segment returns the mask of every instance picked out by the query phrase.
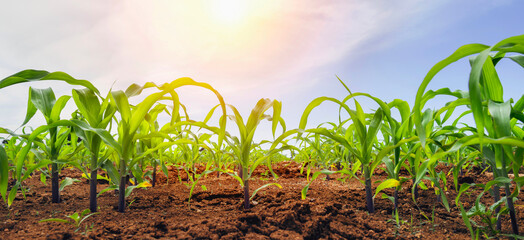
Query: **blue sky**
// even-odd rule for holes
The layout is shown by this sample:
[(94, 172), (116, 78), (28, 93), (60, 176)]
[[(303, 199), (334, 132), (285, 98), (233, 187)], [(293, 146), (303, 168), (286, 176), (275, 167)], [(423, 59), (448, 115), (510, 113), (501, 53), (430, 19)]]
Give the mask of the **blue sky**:
[[(235, 105), (246, 117), (259, 98), (276, 99), (283, 102), (283, 115), (289, 128), (296, 128), (302, 111), (310, 101), (319, 96), (327, 96), (343, 99), (347, 94), (334, 75), (338, 75), (355, 92), (367, 92), (387, 102), (400, 97), (412, 106), (417, 88), (429, 69), (464, 44), (477, 43), (492, 45), (507, 37), (523, 34), (521, 11), (524, 7), (524, 3), (516, 0), (490, 1), (485, 0), (447, 1), (349, 1), (249, 0), (235, 20), (222, 20), (215, 10), (222, 7), (216, 0), (200, 1), (145, 1), (105, 2), (37, 1), (11, 2), (3, 4), (4, 13), (0, 18), (0, 78), (28, 68), (67, 72), (77, 78), (91, 80), (104, 94), (111, 89), (124, 89), (132, 83), (167, 82), (185, 76), (210, 84), (223, 94), (225, 101)], [(58, 95), (70, 93), (72, 88), (62, 83), (23, 84), (0, 90), (0, 107), (3, 112), (0, 125), (14, 130), (24, 121), (28, 87), (53, 87)], [(507, 99), (520, 97), (524, 92), (524, 69), (505, 59), (498, 67)], [(430, 85), (431, 90), (446, 87), (466, 90), (469, 65), (465, 60), (456, 63), (442, 71)], [(200, 119), (217, 102), (211, 94), (194, 87), (180, 90), (182, 102), (188, 105), (191, 118)], [(312, 112), (310, 128), (321, 122), (337, 120), (337, 108), (330, 103)], [(269, 138), (269, 124), (265, 124), (259, 138)], [(43, 122), (43, 118), (36, 118), (30, 124), (35, 126)], [(429, 102), (429, 107), (438, 107), (441, 101)], [(365, 110), (377, 107), (364, 101)], [(74, 108), (72, 100), (68, 107), (70, 112)], [(67, 110), (62, 117), (68, 118)]]

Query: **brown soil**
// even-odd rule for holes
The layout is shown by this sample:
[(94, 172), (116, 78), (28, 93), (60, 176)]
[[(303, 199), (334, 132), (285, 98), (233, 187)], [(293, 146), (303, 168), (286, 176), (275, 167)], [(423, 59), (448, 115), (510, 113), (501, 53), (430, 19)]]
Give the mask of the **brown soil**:
[[(258, 192), (252, 203), (253, 207), (245, 212), (242, 208), (242, 194), (238, 181), (225, 174), (210, 174), (198, 184), (206, 186), (207, 192), (200, 185), (196, 189), (188, 206), (189, 188), (178, 180), (178, 170), (170, 168), (169, 185), (164, 175), (159, 173), (157, 187), (135, 190), (127, 200), (129, 206), (125, 213), (117, 213), (116, 208), (117, 197), (113, 190), (99, 196), (99, 214), (86, 218), (79, 231), (71, 224), (52, 222), (39, 223), (43, 218), (62, 218), (89, 207), (88, 195), (89, 185), (85, 179), (62, 190), (62, 203), (51, 204), (50, 186), (44, 186), (36, 177), (25, 183), (29, 188), (25, 199), (19, 195), (9, 211), (4, 205), (0, 205), (0, 239), (226, 239), (443, 239), (470, 239), (469, 234), (454, 203), (455, 193), (450, 179), (447, 194), (451, 209), (450, 213), (438, 202), (433, 190), (421, 190), (417, 206), (411, 199), (410, 186), (407, 182), (399, 195), (401, 224), (397, 227), (392, 217), (392, 203), (388, 200), (377, 197), (375, 201), (376, 213), (368, 214), (365, 208), (365, 193), (362, 185), (356, 178), (345, 182), (332, 177), (330, 181), (320, 176), (310, 187), (306, 200), (301, 200), (300, 192), (307, 183), (297, 164), (282, 163), (274, 166), (274, 172), (281, 176), (275, 181), (262, 167), (250, 183), (251, 191), (269, 182), (276, 182), (282, 185), (283, 189), (272, 186)], [(520, 231), (524, 233), (524, 208), (520, 200), (516, 204)], [(60, 175), (79, 178), (81, 173), (76, 170), (65, 169)], [(472, 172), (465, 176), (481, 182), (488, 180), (485, 176)], [(503, 233), (511, 233), (509, 218), (505, 216), (503, 220)], [(462, 197), (468, 210), (477, 195)], [(377, 171), (374, 181), (386, 178), (383, 172)], [(99, 185), (99, 191), (107, 187), (106, 183)], [(181, 172), (180, 179), (187, 179), (186, 174)], [(490, 204), (489, 193), (484, 200)], [(385, 190), (387, 194), (392, 195), (392, 190)], [(518, 199), (524, 199), (522, 193)]]

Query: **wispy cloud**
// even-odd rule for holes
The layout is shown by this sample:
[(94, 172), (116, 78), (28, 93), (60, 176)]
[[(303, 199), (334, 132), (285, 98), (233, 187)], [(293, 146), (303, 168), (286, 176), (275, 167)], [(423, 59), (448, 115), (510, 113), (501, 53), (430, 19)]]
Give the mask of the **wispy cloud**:
[(425, 6), (419, 1), (405, 1), (393, 4), (387, 1), (334, 1), (311, 1), (264, 1), (271, 5), (263, 13), (255, 14), (241, 25), (228, 29), (216, 25), (208, 15), (205, 4), (194, 1), (156, 1), (152, 2), (134, 1), (117, 2), (112, 5), (86, 3), (80, 4), (60, 1), (24, 3), (11, 3), (4, 7), (9, 13), (1, 17), (4, 22), (11, 20), (12, 24), (1, 25), (3, 61), (10, 69), (30, 67), (44, 67), (54, 69), (69, 69), (76, 74), (103, 79), (103, 75), (127, 83), (145, 80), (161, 71), (164, 75), (171, 74), (170, 78), (182, 75), (189, 75), (199, 79), (227, 84), (250, 85), (249, 79), (278, 79), (278, 75), (295, 74), (307, 69), (335, 61), (360, 48), (366, 48), (365, 42), (386, 31), (390, 31), (412, 17)]
[(290, 93), (298, 82), (304, 88), (313, 88), (318, 78), (309, 76), (311, 71), (344, 58), (351, 58), (387, 42), (379, 38), (420, 17), (436, 4), (416, 0), (400, 1), (327, 1), (301, 0), (287, 1), (265, 0), (252, 0), (257, 7), (243, 23), (228, 27), (220, 26), (209, 14), (208, 1), (124, 1), (108, 3), (57, 1), (8, 2), (3, 4), (4, 13), (0, 17), (0, 53), (0, 75), (5, 76), (26, 68), (35, 68), (66, 71), (76, 77), (92, 80), (96, 86), (107, 92), (115, 80), (115, 89), (123, 89), (132, 83), (171, 81), (178, 77), (187, 76), (210, 83), (227, 95), (233, 95), (240, 91), (246, 95), (261, 97)]

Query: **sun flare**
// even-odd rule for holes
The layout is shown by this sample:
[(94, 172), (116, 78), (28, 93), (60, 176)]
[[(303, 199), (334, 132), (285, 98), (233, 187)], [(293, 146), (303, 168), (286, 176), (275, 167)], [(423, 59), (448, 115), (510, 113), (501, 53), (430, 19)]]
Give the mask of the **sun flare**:
[(218, 21), (227, 24), (237, 24), (241, 22), (246, 20), (249, 15), (250, 8), (249, 1), (243, 0), (212, 0), (210, 5), (212, 17)]

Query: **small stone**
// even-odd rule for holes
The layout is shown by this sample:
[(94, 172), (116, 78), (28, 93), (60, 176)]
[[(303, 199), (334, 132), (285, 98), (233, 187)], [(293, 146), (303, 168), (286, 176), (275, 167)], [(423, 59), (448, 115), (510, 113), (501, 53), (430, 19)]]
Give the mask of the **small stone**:
[(8, 232), (9, 230), (10, 229), (6, 228), (5, 227), (4, 232)]

